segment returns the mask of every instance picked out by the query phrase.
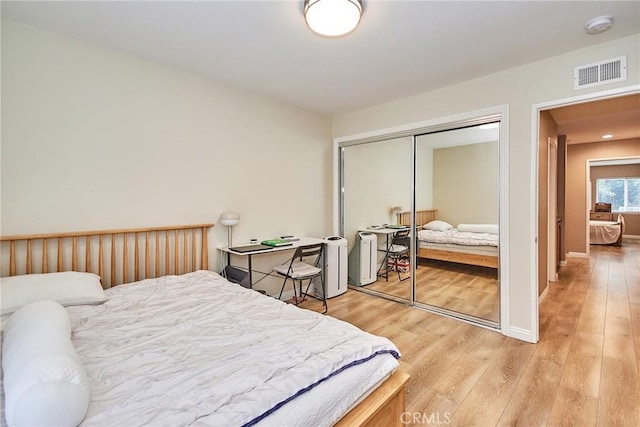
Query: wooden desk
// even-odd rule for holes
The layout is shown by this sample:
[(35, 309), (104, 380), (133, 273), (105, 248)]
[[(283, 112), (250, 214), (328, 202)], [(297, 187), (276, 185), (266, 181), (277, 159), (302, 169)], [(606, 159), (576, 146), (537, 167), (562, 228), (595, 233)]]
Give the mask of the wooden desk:
[[(301, 246), (314, 245), (312, 244), (324, 243), (324, 239), (311, 237), (302, 237), (296, 241), (292, 241), (290, 245), (275, 247), (267, 249), (249, 252), (237, 252), (227, 246), (225, 247), (219, 248), (219, 250), (227, 254), (227, 265), (231, 265), (231, 256), (233, 255), (247, 258), (247, 271), (249, 275), (249, 286), (252, 290), (253, 282), (252, 271), (252, 257), (255, 255), (259, 255), (270, 254), (294, 250)], [(245, 245), (235, 245), (232, 247), (246, 246), (250, 246), (254, 244), (249, 244)]]

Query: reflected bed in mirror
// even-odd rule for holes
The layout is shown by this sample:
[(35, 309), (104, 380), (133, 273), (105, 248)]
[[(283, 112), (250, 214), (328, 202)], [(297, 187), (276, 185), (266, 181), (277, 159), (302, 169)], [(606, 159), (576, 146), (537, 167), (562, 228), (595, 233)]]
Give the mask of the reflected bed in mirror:
[[(448, 227), (442, 225), (447, 223), (436, 218), (436, 210), (421, 210), (416, 212), (416, 224), (418, 241), (417, 254), (418, 258), (430, 259), (493, 268), (498, 268), (498, 241), (497, 224), (460, 224), (457, 228), (452, 225)], [(410, 212), (403, 212), (398, 215), (400, 224), (410, 225)], [(429, 223), (436, 223), (434, 226), (430, 228)]]

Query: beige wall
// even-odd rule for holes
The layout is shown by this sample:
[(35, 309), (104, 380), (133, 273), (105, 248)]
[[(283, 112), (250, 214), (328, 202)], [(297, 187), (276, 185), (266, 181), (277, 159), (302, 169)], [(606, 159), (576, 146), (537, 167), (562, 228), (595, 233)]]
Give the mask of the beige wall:
[[(592, 190), (591, 199), (593, 205), (596, 201), (596, 187), (595, 183), (597, 178), (631, 177), (640, 177), (640, 164), (632, 164), (630, 165), (591, 166), (590, 170), (590, 174), (592, 185)], [(640, 236), (640, 213), (623, 213), (625, 228), (624, 234), (627, 235)]]
[(587, 217), (586, 213), (589, 208), (587, 202), (586, 164), (587, 160), (640, 156), (640, 139), (627, 140), (568, 145), (567, 150), (566, 212), (567, 223), (566, 232), (567, 252), (582, 254), (587, 253), (588, 237), (586, 232), (587, 222)]
[(409, 210), (411, 201), (412, 170), (411, 143), (411, 138), (399, 138), (397, 139), (345, 147), (344, 152), (344, 186), (345, 232), (344, 237), (349, 241), (349, 249), (354, 244), (356, 231), (374, 225), (395, 223), (395, 216), (391, 216), (391, 207), (400, 206), (405, 210)]
[[(3, 235), (29, 233), (216, 222), (222, 210), (238, 210), (241, 222), (234, 229), (234, 243), (248, 242), (251, 237), (262, 239), (288, 234), (325, 236), (332, 231), (331, 213), (332, 199), (331, 179), (332, 155), (330, 118), (295, 108), (266, 98), (162, 66), (3, 19), (2, 24), (2, 143), (1, 222)], [(215, 246), (226, 245), (227, 229), (217, 225), (210, 235), (211, 266), (217, 269)]]
[[(633, 85), (640, 84), (640, 73), (630, 71), (640, 69), (640, 34), (631, 36), (527, 65), (404, 99), (336, 116), (333, 122), (333, 137), (341, 137), (423, 121), (436, 119), (505, 104), (509, 104), (509, 170), (508, 197), (510, 228), (508, 235), (510, 244), (509, 265), (509, 284), (508, 333), (514, 335), (530, 334), (536, 322), (534, 291), (538, 283), (532, 283), (535, 255), (531, 252), (537, 235), (532, 227), (537, 213), (533, 204), (536, 181), (532, 182), (532, 171), (536, 160), (532, 153), (532, 107), (535, 105)], [(576, 66), (623, 55), (627, 56), (629, 73), (627, 81), (604, 86), (573, 91), (572, 70)]]
[(454, 147), (433, 149), (433, 155), (434, 207), (438, 210), (437, 217), (456, 226), (461, 223), (479, 223), (498, 224), (498, 142), (492, 142), (488, 143), (474, 144)]

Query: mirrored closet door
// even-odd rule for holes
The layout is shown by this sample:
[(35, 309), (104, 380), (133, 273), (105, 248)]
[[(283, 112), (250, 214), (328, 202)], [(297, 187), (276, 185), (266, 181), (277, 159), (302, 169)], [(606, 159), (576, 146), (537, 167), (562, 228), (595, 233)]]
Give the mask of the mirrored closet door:
[(417, 245), (415, 302), (460, 315), (471, 317), (497, 324), (499, 317), (499, 285), (498, 278), (499, 256), (499, 123), (497, 122), (416, 136), (416, 177)]
[(500, 186), (500, 179), (505, 176), (500, 166), (506, 164), (506, 145), (501, 146), (501, 130), (505, 136), (507, 131), (501, 128), (501, 112), (478, 117), (410, 129), (385, 138), (383, 131), (379, 137), (341, 141), (339, 145), (341, 233), (349, 241), (349, 286), (360, 291), (403, 302), (437, 313), (494, 328), (500, 327), (500, 292), (506, 276), (501, 277), (500, 263), (501, 241), (501, 198), (507, 196)]
[[(343, 236), (348, 240), (349, 258), (349, 282), (352, 287), (362, 287), (372, 292), (407, 301), (411, 299), (411, 272), (409, 260), (411, 240), (408, 236), (410, 228), (403, 229), (399, 225), (400, 214), (410, 210), (413, 177), (412, 160), (412, 137), (405, 137), (343, 147), (341, 152), (343, 169), (342, 180)], [(408, 235), (403, 239), (402, 234)]]

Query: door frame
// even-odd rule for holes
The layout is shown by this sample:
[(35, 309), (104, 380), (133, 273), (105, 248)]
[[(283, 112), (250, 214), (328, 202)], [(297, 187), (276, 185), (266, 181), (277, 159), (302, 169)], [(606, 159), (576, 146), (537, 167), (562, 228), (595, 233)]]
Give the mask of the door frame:
[(529, 220), (533, 238), (530, 241), (531, 260), (530, 269), (531, 274), (530, 281), (531, 285), (530, 296), (532, 302), (530, 315), (532, 321), (531, 342), (537, 342), (539, 338), (539, 308), (538, 285), (538, 238), (539, 232), (538, 227), (539, 205), (538, 201), (539, 193), (538, 182), (540, 169), (539, 148), (540, 112), (555, 108), (584, 103), (611, 98), (636, 94), (640, 93), (640, 84), (638, 84), (565, 98), (558, 99), (532, 105), (530, 156), (535, 161), (531, 162), (530, 180), (531, 186), (530, 197), (530, 204), (533, 208), (534, 213)]
[(548, 198), (547, 203), (547, 237), (547, 286), (549, 286), (549, 282), (556, 282), (558, 277), (557, 270), (557, 223), (556, 221), (557, 211), (557, 152), (558, 148), (557, 139), (549, 137), (547, 142), (548, 148), (548, 164), (547, 195)]

